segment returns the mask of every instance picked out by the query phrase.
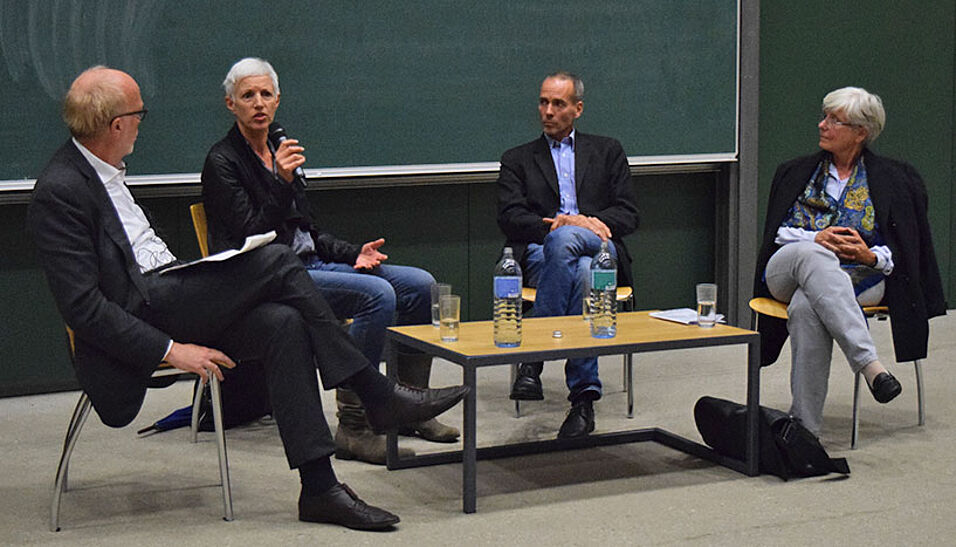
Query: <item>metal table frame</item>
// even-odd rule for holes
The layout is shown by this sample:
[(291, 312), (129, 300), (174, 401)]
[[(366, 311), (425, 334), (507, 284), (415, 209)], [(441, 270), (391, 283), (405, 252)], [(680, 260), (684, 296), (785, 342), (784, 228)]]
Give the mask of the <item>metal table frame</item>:
[[(530, 351), (517, 347), (503, 352), (488, 341), (489, 353), (471, 354), (455, 351), (454, 344), (439, 344), (402, 332), (409, 327), (389, 328), (388, 335), (391, 341), (386, 352), (387, 371), (390, 378), (396, 379), (396, 342), (447, 360), (462, 367), (463, 381), (470, 389), (464, 400), (463, 433), (463, 449), (398, 458), (398, 431), (389, 431), (387, 435), (387, 469), (393, 470), (459, 462), (463, 462), (462, 481), (463, 513), (476, 512), (477, 482), (477, 460), (491, 459), (555, 451), (605, 446), (626, 443), (653, 441), (691, 455), (705, 459), (750, 476), (758, 475), (758, 457), (759, 357), (759, 334), (753, 331), (719, 325), (705, 337), (694, 337), (704, 332), (696, 326), (674, 325), (687, 330), (688, 338), (678, 340), (612, 343), (605, 340), (601, 346), (566, 348)], [(746, 460), (741, 461), (718, 454), (707, 446), (657, 427), (591, 435), (577, 439), (552, 439), (478, 448), (476, 444), (477, 422), (477, 395), (476, 374), (478, 367), (592, 356), (615, 355), (730, 345), (747, 344), (747, 403), (748, 410)], [(529, 318), (525, 322), (567, 320), (572, 318)], [(579, 325), (581, 318), (573, 318)], [(642, 315), (648, 312), (631, 312)]]

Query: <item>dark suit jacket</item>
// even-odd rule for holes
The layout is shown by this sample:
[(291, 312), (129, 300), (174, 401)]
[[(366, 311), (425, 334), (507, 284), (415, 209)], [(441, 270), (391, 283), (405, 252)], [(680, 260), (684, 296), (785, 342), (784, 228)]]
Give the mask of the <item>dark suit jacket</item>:
[(213, 146), (207, 155), (201, 176), (203, 200), (207, 214), (210, 248), (212, 252), (241, 247), (247, 236), (276, 229), (277, 235), (275, 243), (291, 245), (296, 227), (310, 233), (315, 243), (316, 253), (322, 261), (354, 264), (362, 247), (337, 238), (317, 228), (311, 214), (309, 202), (302, 186), (285, 183), (264, 167), (261, 162), (234, 124), (227, 135)]
[(72, 142), (68, 141), (55, 154), (38, 178), (28, 211), (27, 222), (37, 246), (39, 259), (61, 315), (76, 334), (75, 368), (78, 380), (105, 424), (116, 427), (124, 426), (134, 418), (142, 404), (149, 376), (164, 357), (170, 337), (140, 318), (148, 313), (149, 297), (146, 283), (135, 260), (123, 226), (99, 177)]
[[(501, 168), (497, 184), (497, 222), (506, 237), (506, 246), (513, 247), (516, 257), (523, 260), (528, 243), (542, 244), (550, 226), (542, 221), (543, 217), (554, 217), (560, 206), (560, 197), (555, 166), (544, 135), (537, 139), (507, 151), (501, 157)], [(631, 259), (622, 238), (635, 230), (638, 225), (638, 217), (627, 159), (619, 142), (610, 138), (586, 134), (575, 131), (575, 182), (578, 208), (581, 214), (597, 217), (609, 227), (618, 256), (619, 283), (623, 286), (633, 286)]]
[[(927, 194), (922, 179), (914, 168), (906, 163), (879, 156), (865, 148), (863, 156), (867, 172), (867, 180), (879, 228), (893, 256), (894, 270), (887, 278), (883, 304), (889, 305), (895, 353), (898, 363), (926, 357), (929, 318), (945, 314), (946, 306), (927, 215)], [(767, 262), (779, 246), (774, 243), (776, 233), (799, 194), (803, 192), (814, 170), (826, 153), (821, 151), (813, 155), (798, 158), (779, 165), (773, 180), (762, 243), (758, 256), (754, 288), (755, 296), (771, 296), (764, 280)], [(785, 321), (761, 317), (760, 328), (762, 339), (762, 364), (767, 365), (775, 361), (788, 334)]]

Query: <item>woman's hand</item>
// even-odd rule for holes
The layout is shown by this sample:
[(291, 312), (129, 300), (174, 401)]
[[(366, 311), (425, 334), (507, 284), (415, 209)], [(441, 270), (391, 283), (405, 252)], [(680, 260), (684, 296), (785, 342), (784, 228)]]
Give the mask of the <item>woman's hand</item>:
[(856, 230), (848, 227), (831, 226), (817, 233), (815, 241), (835, 254), (842, 260), (874, 267), (877, 262), (877, 256), (872, 251)]
[(294, 139), (285, 139), (279, 146), (275, 153), (274, 157), (277, 171), (279, 175), (285, 182), (290, 183), (295, 179), (294, 170), (304, 164), (306, 159), (302, 152), (304, 152), (304, 147), (300, 146), (298, 140)]

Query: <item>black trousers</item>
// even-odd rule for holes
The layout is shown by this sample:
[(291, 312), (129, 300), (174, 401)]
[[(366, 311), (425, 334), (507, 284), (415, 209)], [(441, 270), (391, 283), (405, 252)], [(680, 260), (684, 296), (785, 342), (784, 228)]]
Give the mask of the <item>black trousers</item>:
[(325, 389), (332, 389), (368, 365), (362, 353), (355, 348), (296, 256), (285, 245), (268, 245), (223, 262), (206, 263), (166, 274), (151, 274), (146, 277), (150, 295), (146, 321), (167, 333), (176, 341), (200, 344), (221, 350), (242, 366), (243, 362), (259, 361), (264, 365), (275, 418), (290, 467), (295, 468), (308, 461), (333, 454), (334, 444), (322, 408), (316, 375), (317, 368)]

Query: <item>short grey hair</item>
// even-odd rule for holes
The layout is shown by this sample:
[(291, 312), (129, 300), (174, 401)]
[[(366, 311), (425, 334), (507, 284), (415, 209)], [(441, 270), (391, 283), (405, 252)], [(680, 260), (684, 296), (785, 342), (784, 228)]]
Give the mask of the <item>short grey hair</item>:
[(845, 87), (830, 92), (823, 98), (822, 109), (825, 114), (837, 111), (843, 112), (847, 118), (848, 122), (862, 127), (867, 130), (866, 145), (871, 144), (880, 134), (885, 126), (885, 112), (881, 98), (859, 87)]
[(277, 74), (269, 62), (259, 58), (247, 57), (236, 62), (230, 69), (222, 85), (227, 96), (235, 99), (235, 87), (244, 77), (268, 75), (271, 79), (277, 96), (280, 92)]
[(545, 79), (555, 78), (557, 79), (568, 80), (572, 82), (574, 90), (574, 97), (575, 101), (583, 101), (584, 95), (584, 85), (582, 80), (576, 74), (566, 71), (557, 71), (547, 75)]

